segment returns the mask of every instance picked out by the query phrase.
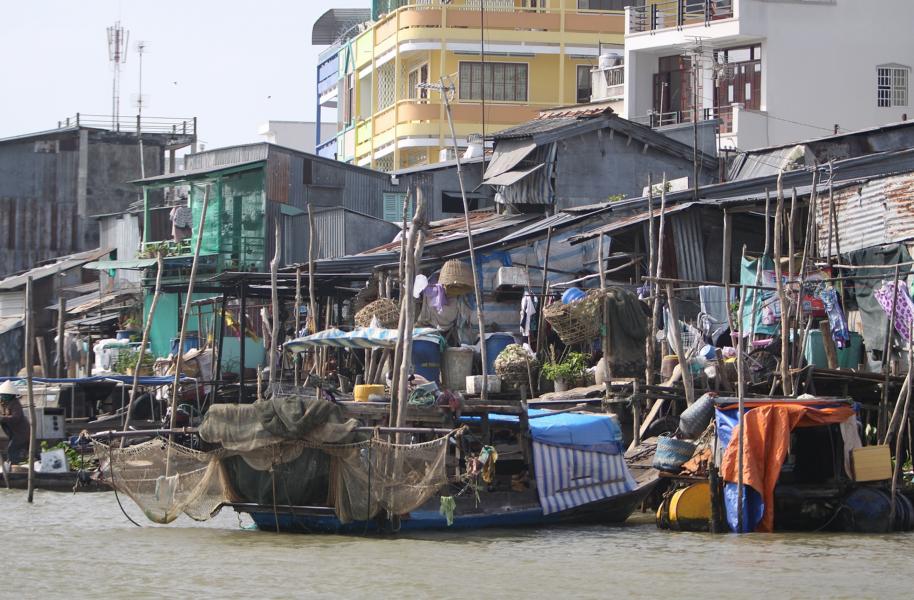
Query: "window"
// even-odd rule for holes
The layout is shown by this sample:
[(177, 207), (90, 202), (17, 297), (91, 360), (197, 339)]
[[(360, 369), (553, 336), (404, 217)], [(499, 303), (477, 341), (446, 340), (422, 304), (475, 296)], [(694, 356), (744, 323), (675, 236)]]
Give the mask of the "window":
[(591, 67), (588, 65), (579, 65), (577, 68), (577, 72), (576, 99), (577, 103), (585, 103), (590, 102), (592, 92), (591, 87), (592, 83), (591, 74)]
[[(442, 191), (441, 196), (441, 209), (442, 213), (458, 213), (463, 214), (463, 204), (460, 192), (452, 192)], [(480, 196), (473, 194), (467, 194), (467, 207), (469, 211), (477, 210), (479, 207)]]
[(497, 63), (461, 62), (459, 69), (459, 100), (481, 100), (483, 96), (483, 85), (485, 89), (485, 100), (491, 100), (509, 102), (527, 102), (528, 65), (524, 63)]
[(908, 92), (909, 68), (900, 66), (877, 67), (877, 106), (881, 107), (904, 106), (908, 106)]
[(620, 11), (624, 10), (625, 6), (638, 4), (632, 0), (578, 0), (578, 9), (583, 10), (615, 10)]
[[(395, 223), (402, 223), (403, 219), (403, 205), (406, 195), (404, 192), (385, 192), (383, 195), (383, 219)], [(412, 197), (407, 208), (407, 218), (411, 218), (414, 210)]]
[(424, 64), (409, 71), (407, 79), (407, 97), (414, 100), (419, 99), (428, 99), (428, 89), (418, 89), (419, 83), (428, 83), (428, 64)]

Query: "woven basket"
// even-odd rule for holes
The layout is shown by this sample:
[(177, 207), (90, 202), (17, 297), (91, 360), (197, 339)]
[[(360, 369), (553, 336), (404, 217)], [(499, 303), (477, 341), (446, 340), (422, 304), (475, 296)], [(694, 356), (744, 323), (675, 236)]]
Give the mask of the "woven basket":
[(602, 303), (605, 293), (601, 290), (588, 290), (583, 299), (567, 304), (556, 302), (543, 309), (543, 316), (564, 343), (569, 345), (593, 340), (599, 334), (602, 322)]
[(459, 260), (454, 259), (445, 262), (440, 272), (438, 282), (445, 287), (446, 294), (449, 296), (458, 296), (466, 294), (473, 290), (473, 276), (472, 271), (469, 265)]
[(393, 301), (386, 298), (381, 298), (370, 303), (356, 313), (354, 317), (355, 324), (361, 327), (370, 327), (372, 319), (376, 317), (381, 327), (388, 328), (393, 328), (397, 327), (399, 320), (399, 306)]
[(506, 347), (496, 358), (494, 362), (495, 373), (501, 378), (502, 382), (513, 387), (523, 384), (527, 384), (531, 378), (535, 378), (540, 366), (539, 362), (535, 357), (527, 356), (526, 351), (520, 350), (525, 358), (518, 357), (517, 353), (511, 351), (512, 347), (516, 350), (520, 346), (513, 344)]

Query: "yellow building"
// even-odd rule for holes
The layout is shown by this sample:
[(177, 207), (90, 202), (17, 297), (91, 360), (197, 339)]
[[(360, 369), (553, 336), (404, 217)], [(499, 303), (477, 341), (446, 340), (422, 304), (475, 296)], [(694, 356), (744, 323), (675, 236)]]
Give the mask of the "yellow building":
[(452, 143), (441, 93), (418, 85), (445, 83), (451, 91), (452, 112), (459, 146), (466, 146), (468, 137), (490, 133), (532, 119), (543, 108), (586, 102), (590, 99), (591, 71), (596, 65), (601, 48), (622, 48), (624, 33), (624, 6), (633, 0), (484, 0), (480, 11), (480, 0), (374, 0), (372, 11), (333, 9), (315, 23), (312, 42), (330, 46), (321, 53), (318, 68), (318, 122), (323, 108), (337, 108), (338, 133), (330, 140), (318, 140), (318, 154), (387, 171), (438, 161)]

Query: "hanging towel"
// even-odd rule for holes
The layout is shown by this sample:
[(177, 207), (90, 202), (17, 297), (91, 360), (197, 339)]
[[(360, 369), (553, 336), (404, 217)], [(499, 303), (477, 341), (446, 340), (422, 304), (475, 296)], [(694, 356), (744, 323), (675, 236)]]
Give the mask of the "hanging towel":
[(828, 317), (831, 335), (835, 343), (838, 348), (844, 348), (848, 346), (850, 342), (849, 328), (846, 319), (839, 302), (836, 291), (833, 287), (829, 286), (820, 291), (819, 296), (823, 302)]

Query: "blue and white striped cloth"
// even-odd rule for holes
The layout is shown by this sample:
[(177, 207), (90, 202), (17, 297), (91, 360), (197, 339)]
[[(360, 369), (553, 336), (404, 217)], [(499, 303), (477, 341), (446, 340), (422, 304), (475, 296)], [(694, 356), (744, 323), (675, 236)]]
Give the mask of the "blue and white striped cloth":
[[(368, 327), (366, 328), (356, 328), (351, 331), (344, 331), (334, 328), (321, 331), (311, 335), (295, 339), (285, 343), (285, 349), (294, 352), (301, 352), (311, 346), (325, 346), (358, 349), (391, 348), (397, 344), (398, 331), (394, 329)], [(444, 341), (439, 332), (433, 328), (416, 328), (413, 332), (413, 340), (419, 340), (432, 341), (440, 344)]]
[(550, 445), (534, 441), (533, 445), (536, 482), (540, 501), (544, 514), (548, 515), (626, 493), (635, 489), (636, 485), (621, 453), (606, 453), (565, 446)]

